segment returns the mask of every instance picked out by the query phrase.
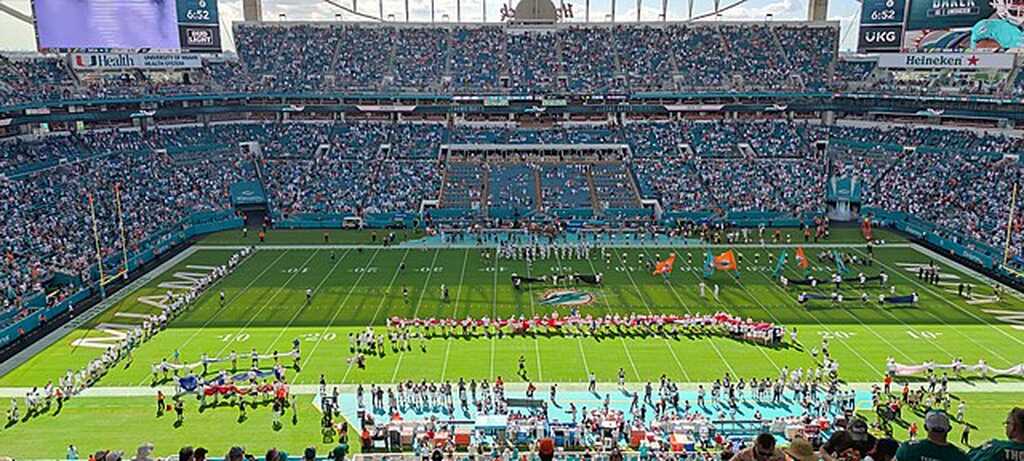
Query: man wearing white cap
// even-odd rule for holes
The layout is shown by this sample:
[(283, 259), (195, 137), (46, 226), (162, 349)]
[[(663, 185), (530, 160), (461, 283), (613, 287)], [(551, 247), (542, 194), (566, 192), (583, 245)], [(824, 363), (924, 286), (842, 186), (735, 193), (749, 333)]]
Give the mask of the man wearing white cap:
[(968, 459), (965, 453), (960, 449), (948, 442), (947, 438), (951, 428), (949, 417), (943, 411), (931, 411), (926, 414), (924, 426), (928, 436), (924, 440), (904, 442), (896, 452), (896, 461), (967, 461)]
[(1010, 411), (1005, 422), (1005, 432), (1008, 440), (992, 440), (977, 448), (970, 451), (968, 455), (971, 461), (1024, 461), (1024, 408), (1017, 407)]

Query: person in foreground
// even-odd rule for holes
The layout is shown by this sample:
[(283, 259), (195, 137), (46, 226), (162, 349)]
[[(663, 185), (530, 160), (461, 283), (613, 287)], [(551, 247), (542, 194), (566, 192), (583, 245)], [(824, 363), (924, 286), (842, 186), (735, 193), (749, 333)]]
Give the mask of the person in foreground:
[(1008, 440), (992, 440), (979, 447), (973, 449), (967, 454), (971, 461), (1024, 461), (1024, 408), (1014, 407), (1009, 413), (1005, 422), (1005, 432)]
[(926, 414), (924, 426), (928, 436), (924, 440), (904, 442), (896, 452), (896, 461), (968, 461), (967, 455), (959, 448), (948, 442), (948, 435), (951, 430), (950, 418), (943, 412), (939, 411), (932, 411)]

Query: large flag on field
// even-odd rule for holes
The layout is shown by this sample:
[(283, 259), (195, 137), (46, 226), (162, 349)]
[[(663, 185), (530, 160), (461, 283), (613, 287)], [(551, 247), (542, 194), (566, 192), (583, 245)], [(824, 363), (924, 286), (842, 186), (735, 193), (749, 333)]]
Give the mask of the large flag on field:
[(724, 271), (734, 271), (738, 269), (735, 254), (732, 250), (728, 250), (714, 258), (714, 266), (715, 270)]
[(671, 253), (665, 260), (659, 261), (656, 265), (652, 275), (656, 275), (669, 274), (673, 271), (673, 267), (676, 257), (676, 253)]
[(776, 263), (775, 268), (773, 272), (773, 277), (779, 277), (783, 272), (788, 259), (788, 250), (784, 249), (779, 253)]
[(797, 262), (798, 267), (805, 270), (809, 268), (810, 264), (804, 251), (802, 247), (797, 247), (795, 254), (795, 258)]
[(841, 274), (846, 274), (849, 270), (845, 264), (841, 253), (837, 251), (833, 251), (833, 255), (837, 271)]

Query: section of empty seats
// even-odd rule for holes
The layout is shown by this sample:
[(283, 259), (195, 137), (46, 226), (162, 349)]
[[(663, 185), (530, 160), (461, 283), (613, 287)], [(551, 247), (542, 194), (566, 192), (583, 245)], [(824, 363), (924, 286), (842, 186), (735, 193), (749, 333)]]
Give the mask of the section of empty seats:
[(588, 210), (593, 209), (592, 192), (588, 176), (589, 165), (578, 163), (564, 163), (560, 164), (546, 163), (539, 166), (542, 206), (543, 211), (569, 210), (573, 211)]

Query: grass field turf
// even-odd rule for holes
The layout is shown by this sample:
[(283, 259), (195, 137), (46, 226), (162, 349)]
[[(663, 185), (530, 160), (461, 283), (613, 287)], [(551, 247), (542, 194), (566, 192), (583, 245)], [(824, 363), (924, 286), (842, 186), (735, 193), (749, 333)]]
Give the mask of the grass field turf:
[[(1022, 311), (1019, 299), (972, 305), (939, 287), (923, 285), (899, 264), (927, 263), (930, 258), (910, 248), (877, 248), (876, 255), (900, 294), (916, 290), (922, 298), (917, 306), (879, 309), (876, 305), (837, 308), (825, 303), (802, 306), (795, 302), (797, 291), (779, 288), (770, 275), (777, 249), (741, 248), (746, 258), (738, 281), (726, 274), (717, 274), (708, 282), (723, 287), (720, 303), (699, 298), (700, 267), (677, 267), (668, 284), (635, 266), (638, 257), (677, 251), (684, 266), (690, 252), (697, 266), (703, 261), (703, 248), (616, 249), (610, 266), (596, 252), (593, 260), (541, 261), (528, 268), (524, 262), (483, 260), (478, 249), (263, 249), (252, 257), (164, 331), (135, 351), (133, 365), (111, 371), (98, 386), (149, 386), (149, 366), (179, 349), (184, 361), (195, 361), (204, 351), (214, 357), (231, 352), (287, 350), (295, 337), (303, 340), (303, 372), (288, 376), (296, 384), (315, 384), (322, 372), (333, 383), (383, 383), (403, 379), (503, 378), (516, 381), (516, 358), (526, 356), (530, 379), (540, 382), (582, 382), (590, 371), (603, 381), (613, 381), (619, 367), (626, 369), (628, 381), (654, 380), (663, 373), (682, 381), (707, 382), (729, 371), (742, 376), (776, 376), (780, 367), (811, 367), (814, 362), (807, 350), (829, 336), (844, 379), (853, 382), (878, 381), (889, 355), (902, 362), (949, 361), (958, 356), (971, 364), (981, 357), (997, 368), (1020, 363), (1024, 334), (999, 322), (981, 309)], [(661, 338), (576, 338), (540, 336), (496, 339), (429, 340), (421, 350), (371, 358), (365, 371), (346, 366), (348, 333), (373, 325), (382, 325), (387, 315), (434, 317), (541, 315), (557, 309), (535, 302), (541, 289), (513, 291), (509, 274), (545, 274), (559, 267), (578, 272), (604, 272), (606, 286), (592, 290), (597, 300), (582, 310), (596, 314), (637, 312), (708, 313), (720, 310), (798, 328), (802, 347), (762, 348), (724, 338), (689, 337)], [(118, 321), (117, 312), (149, 313), (152, 308), (137, 301), (140, 296), (164, 294), (158, 284), (173, 280), (190, 265), (210, 265), (227, 260), (230, 250), (204, 248), (91, 322), (0, 379), (0, 388), (42, 385), (68, 368), (77, 368), (102, 352), (98, 348), (72, 347), (73, 340), (104, 334), (93, 329), (96, 323)], [(258, 430), (233, 431), (231, 439), (192, 430), (160, 432), (170, 422), (153, 419), (151, 398), (100, 398), (108, 404), (72, 401), (65, 412), (87, 416), (94, 405), (135, 420), (162, 433), (138, 435), (136, 440), (167, 440), (172, 446), (188, 443), (217, 447), (239, 437), (251, 446), (268, 439)], [(964, 394), (980, 429), (975, 436), (996, 435), (1001, 412), (1021, 399), (1010, 393), (976, 394)], [(45, 416), (0, 432), (0, 448), (17, 440), (18, 432), (38, 427), (33, 433), (54, 446), (27, 446), (12, 453), (22, 457), (56, 457), (65, 446)], [(292, 453), (319, 439), (317, 430), (300, 425), (269, 434)], [(84, 440), (77, 443), (91, 449), (121, 442), (121, 438), (81, 430)], [(216, 425), (235, 419), (237, 412), (214, 410), (191, 418)], [(319, 232), (288, 232), (288, 244), (323, 241)], [(204, 244), (237, 244), (239, 233), (210, 236)], [(452, 301), (441, 302), (439, 286), (450, 286)], [(316, 290), (312, 305), (303, 306), (307, 287)], [(970, 276), (943, 265), (943, 271), (969, 281)], [(368, 243), (366, 233), (349, 236), (351, 243)], [(223, 289), (229, 302), (222, 308), (215, 293)], [(976, 294), (987, 295), (992, 290), (976, 283)], [(806, 250), (817, 265), (819, 248)], [(833, 241), (857, 241), (838, 232)], [(753, 253), (762, 252), (760, 266), (753, 266)], [(272, 232), (267, 244), (285, 239)], [(402, 297), (402, 286), (410, 289), (408, 300)], [(852, 289), (845, 292), (848, 297), (859, 297)], [(141, 407), (138, 419), (130, 409)], [(876, 299), (878, 288), (868, 291)], [(124, 409), (113, 403), (123, 399)]]

